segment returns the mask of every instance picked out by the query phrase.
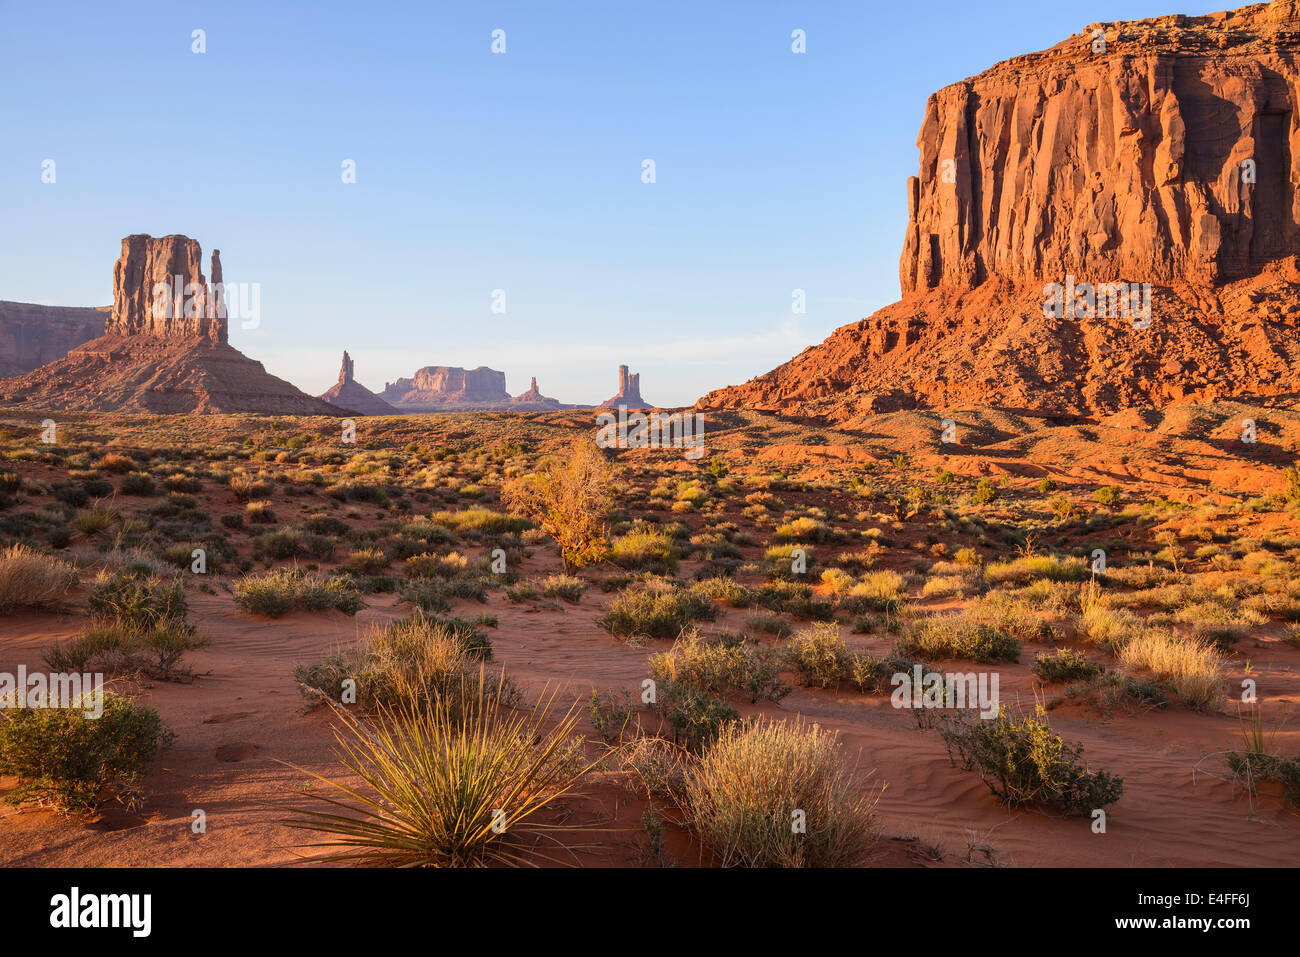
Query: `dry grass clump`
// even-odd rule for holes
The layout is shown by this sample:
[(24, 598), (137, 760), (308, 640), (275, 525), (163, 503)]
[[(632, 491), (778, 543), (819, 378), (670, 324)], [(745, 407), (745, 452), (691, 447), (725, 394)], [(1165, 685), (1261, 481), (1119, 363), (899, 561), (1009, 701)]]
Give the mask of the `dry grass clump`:
[(680, 556), (679, 551), (668, 534), (660, 529), (639, 529), (613, 539), (606, 557), (613, 564), (628, 570), (642, 570), (665, 574), (676, 570)]
[(1055, 581), (1081, 581), (1089, 576), (1089, 568), (1082, 558), (1038, 555), (1018, 558), (1013, 561), (988, 565), (984, 571), (985, 579), (993, 585), (1006, 583), (1024, 585), (1039, 579), (1047, 579)]
[(1220, 702), (1224, 693), (1224, 684), (1222, 658), (1212, 644), (1195, 639), (1183, 638), (1151, 628), (1130, 638), (1118, 651), (1119, 662), (1131, 670), (1151, 671), (1158, 680), (1165, 681), (1193, 709), (1205, 711), (1215, 708)]
[(762, 699), (780, 701), (792, 690), (780, 680), (780, 654), (776, 650), (753, 645), (738, 636), (711, 638), (692, 628), (682, 633), (669, 651), (652, 655), (649, 659), (650, 675), (658, 683), (671, 681), (691, 684), (710, 694), (740, 693), (749, 696), (752, 702)]
[[(444, 701), (456, 715), (465, 712), (472, 703), (463, 694), (476, 689), (482, 662), (491, 659), (491, 644), (471, 626), (455, 621), (445, 621), (418, 612), (408, 618), (372, 627), (356, 646), (336, 653), (318, 662), (295, 669), (295, 678), (306, 697), (356, 705), (364, 710), (404, 707), (408, 703), (427, 708)], [(494, 676), (483, 674), (482, 683), (491, 689), (494, 698), (512, 706), (519, 701), (519, 692), (512, 680), (503, 674)]]
[(1018, 662), (1022, 644), (1005, 629), (991, 622), (977, 609), (964, 609), (956, 613), (926, 616), (908, 627), (895, 648), (899, 654), (929, 660), (951, 658), (966, 659), (979, 663), (992, 663), (1001, 661)]
[(0, 553), (0, 614), (9, 614), (19, 607), (38, 608), (50, 607), (62, 600), (77, 579), (75, 569), (69, 564), (56, 558), (42, 554), (23, 544), (13, 544)]
[(874, 812), (877, 795), (862, 788), (851, 770), (842, 763), (836, 734), (802, 722), (760, 721), (730, 724), (691, 766), (682, 785), (685, 812), (694, 831), (723, 866), (772, 867), (843, 867), (861, 862), (877, 841)]
[(283, 568), (260, 575), (247, 575), (233, 583), (233, 588), (236, 605), (246, 611), (272, 618), (278, 618), (296, 608), (318, 611), (334, 609), (353, 615), (365, 605), (354, 583), (348, 579), (337, 577), (324, 578), (295, 568)]

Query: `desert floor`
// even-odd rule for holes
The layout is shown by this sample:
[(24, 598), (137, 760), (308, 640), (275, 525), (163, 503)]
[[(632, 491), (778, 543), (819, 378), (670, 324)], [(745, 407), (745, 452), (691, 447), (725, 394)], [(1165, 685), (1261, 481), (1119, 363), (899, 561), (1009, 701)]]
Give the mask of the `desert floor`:
[[(975, 773), (952, 765), (940, 736), (879, 693), (809, 686), (787, 668), (791, 692), (778, 702), (730, 698), (741, 714), (805, 719), (840, 733), (845, 759), (858, 767), (863, 788), (880, 789), (878, 866), (1247, 866), (1292, 864), (1300, 837), (1300, 813), (1271, 782), (1252, 795), (1228, 774), (1224, 752), (1242, 747), (1241, 681), (1255, 680), (1266, 725), (1273, 726), (1300, 702), (1300, 503), (1285, 499), (1283, 468), (1295, 463), (1300, 416), (1284, 406), (1217, 404), (1065, 424), (981, 409), (954, 413), (957, 442), (942, 443), (939, 415), (896, 412), (853, 431), (734, 412), (708, 419), (708, 455), (691, 461), (675, 450), (622, 450), (612, 534), (666, 530), (681, 552), (668, 576), (683, 584), (724, 576), (756, 589), (773, 578), (769, 547), (804, 543), (817, 559), (806, 580), (810, 596), (833, 605), (835, 624), (849, 649), (883, 657), (913, 620), (957, 614), (1000, 587), (1047, 625), (1010, 663), (936, 662), (953, 671), (997, 670), (1004, 707), (1031, 709), (1040, 701), (1056, 733), (1083, 746), (1087, 764), (1123, 777), (1124, 794), (1108, 811), (1106, 833), (1045, 806), (1003, 806)], [(227, 866), (287, 864), (323, 854), (281, 821), (311, 783), (302, 769), (337, 776), (330, 711), (301, 695), (293, 669), (363, 639), (373, 625), (412, 614), (400, 591), (409, 574), (400, 556), (373, 570), (359, 612), (297, 610), (273, 619), (238, 608), (232, 588), (242, 576), (293, 565), (321, 575), (347, 571), (353, 552), (396, 549), (403, 522), (476, 507), (502, 512), (499, 486), (592, 427), (583, 414), (417, 416), (359, 420), (357, 444), (343, 444), (329, 419), (59, 415), (59, 443), (40, 443), (41, 415), (0, 413), (0, 472), (16, 475), (0, 513), (0, 544), (23, 541), (77, 563), (81, 581), (57, 607), (0, 615), (0, 671), (41, 670), (43, 650), (82, 633), (97, 574), (143, 554), (164, 567), (179, 545), (191, 621), (212, 643), (185, 656), (191, 678), (121, 677), (118, 685), (157, 710), (178, 738), (144, 782), (145, 804), (131, 813), (110, 803), (91, 816), (0, 804), (0, 864), (11, 866)], [(1183, 637), (1215, 625), (1232, 633), (1222, 647), (1220, 701), (1194, 710), (1173, 689), (1163, 710), (1126, 701), (1106, 710), (1086, 695), (1067, 702), (1030, 672), (1035, 655), (1069, 647), (1112, 670), (1123, 670), (1112, 652), (1080, 631), (1073, 597), (1086, 581), (1073, 578), (1028, 592), (1035, 581), (995, 577), (987, 570), (1035, 555), (1085, 561), (1100, 546), (1112, 572), (1145, 567), (1144, 579), (1099, 580), (1118, 606)], [(585, 710), (592, 690), (639, 693), (649, 655), (671, 648), (672, 640), (616, 637), (597, 620), (650, 567), (629, 556), (574, 572), (588, 583), (577, 602), (487, 586), (482, 598), (450, 598), (450, 617), (495, 616), (492, 668), (504, 668), (530, 699), (549, 689), (580, 702), (590, 755), (602, 749)], [(713, 858), (686, 829), (669, 825), (663, 853), (651, 852), (642, 820), (648, 804), (613, 760), (554, 815), (595, 826), (578, 864), (707, 866)], [(465, 526), (435, 548), (482, 564), (493, 546), (510, 545), (512, 581), (541, 583), (562, 573), (558, 548), (535, 534), (506, 539)], [(906, 578), (895, 627), (864, 625), (842, 599), (846, 585), (820, 573), (869, 547), (871, 567), (844, 565), (849, 580), (890, 569)], [(326, 557), (272, 558), (265, 537), (324, 515), (341, 520)], [(751, 627), (763, 609), (716, 603), (715, 618), (695, 623), (705, 633), (741, 633), (767, 647), (785, 640)], [(123, 467), (105, 455), (121, 456), (158, 486), (151, 496), (122, 493)], [(1300, 723), (1292, 722), (1274, 738), (1279, 754), (1300, 755)], [(193, 543), (207, 543), (215, 568), (191, 575), (186, 558)], [(637, 718), (646, 733), (673, 734), (657, 712), (641, 707)], [(962, 548), (979, 559), (967, 579), (954, 558)], [(796, 612), (774, 611), (796, 631), (812, 624)], [(253, 521), (248, 501), (269, 501), (269, 516)], [(995, 483), (997, 498), (979, 502), (979, 480)], [(1256, 422), (1258, 441), (1241, 443), (1244, 419)], [(206, 812), (206, 834), (190, 830), (195, 809)], [(396, 590), (368, 590), (384, 575), (398, 579)], [(112, 513), (104, 523), (78, 517), (97, 508)], [(0, 795), (17, 782), (0, 777)]]

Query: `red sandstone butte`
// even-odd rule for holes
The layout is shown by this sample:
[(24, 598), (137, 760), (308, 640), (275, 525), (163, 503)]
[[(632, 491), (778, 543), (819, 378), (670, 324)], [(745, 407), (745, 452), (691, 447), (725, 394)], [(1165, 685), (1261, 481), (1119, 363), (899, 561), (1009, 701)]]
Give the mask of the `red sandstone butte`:
[(343, 411), (349, 411), (367, 415), (398, 415), (398, 410), (371, 391), (354, 380), (354, 360), (344, 350), (338, 382), (318, 398)]
[(647, 409), (652, 408), (641, 396), (639, 389), (639, 373), (629, 373), (628, 365), (620, 365), (618, 369), (619, 381), (619, 392), (614, 396), (595, 408), (603, 408), (616, 409), (620, 407), (631, 409)]
[[(930, 96), (918, 139), (920, 171), (907, 182), (909, 215), (900, 264), (901, 301), (836, 331), (827, 340), (747, 384), (711, 392), (696, 407), (754, 409), (842, 422), (881, 410), (993, 405), (1047, 414), (1098, 415), (1126, 408), (1232, 396), (1288, 395), (1300, 392), (1300, 70), (1300, 4), (1289, 0), (1200, 17), (1170, 16), (1140, 21), (1094, 24), (1046, 51), (1013, 58)], [(1048, 284), (1151, 283), (1151, 324), (1145, 328), (1113, 307), (1108, 315), (1045, 316), (1043, 306)]]
[[(180, 234), (158, 238), (140, 234), (126, 237), (114, 269), (114, 301), (104, 334), (72, 349), (65, 356), (21, 376), (0, 379), (0, 404), (52, 410), (199, 413), (238, 412), (338, 416), (339, 410), (266, 372), (262, 364), (246, 357), (227, 343), (228, 324), (218, 308), (218, 286), (222, 279), (219, 253), (212, 253), (213, 286), (202, 273), (199, 243)], [(166, 284), (173, 292), (160, 294), (158, 284)]]

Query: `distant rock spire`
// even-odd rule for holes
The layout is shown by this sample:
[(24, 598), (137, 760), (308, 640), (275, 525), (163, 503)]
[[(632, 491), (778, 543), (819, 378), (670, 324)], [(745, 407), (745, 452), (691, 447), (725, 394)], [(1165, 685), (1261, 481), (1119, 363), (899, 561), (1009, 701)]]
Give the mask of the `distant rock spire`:
[(342, 364), (339, 376), (338, 383), (342, 385), (350, 383), (354, 381), (354, 363), (346, 350), (344, 350), (342, 358)]

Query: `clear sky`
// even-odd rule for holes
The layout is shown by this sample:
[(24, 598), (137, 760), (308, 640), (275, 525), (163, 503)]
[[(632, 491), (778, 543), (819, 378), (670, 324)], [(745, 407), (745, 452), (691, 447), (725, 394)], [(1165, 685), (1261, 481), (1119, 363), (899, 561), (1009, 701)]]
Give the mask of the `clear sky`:
[[(0, 299), (97, 306), (112, 301), (112, 267), (124, 235), (184, 233), (221, 252), (226, 280), (261, 283), (261, 326), (251, 332), (232, 325), (231, 344), (313, 395), (333, 384), (344, 348), (354, 356), (358, 380), (374, 389), (423, 365), (487, 366), (505, 371), (510, 392), (523, 392), (534, 374), (545, 395), (592, 404), (614, 394), (619, 362), (640, 373), (644, 398), (662, 406), (688, 404), (708, 390), (750, 379), (898, 297), (897, 265), (906, 218), (905, 179), (917, 171), (916, 137), (929, 93), (1014, 55), (1046, 48), (1097, 21), (1211, 12), (1225, 5), (1178, 0), (817, 2), (349, 2), (0, 2)], [(806, 31), (806, 54), (791, 52), (793, 30)], [(794, 289), (806, 290), (806, 313), (792, 312)], [(655, 161), (655, 183), (641, 182), (644, 159)], [(192, 53), (195, 29), (205, 30), (206, 53)], [(341, 182), (346, 159), (356, 162), (356, 183)], [(55, 160), (55, 183), (41, 182), (45, 159)], [(504, 290), (505, 314), (492, 312), (493, 290)], [(505, 54), (490, 49), (497, 29), (505, 31)]]

